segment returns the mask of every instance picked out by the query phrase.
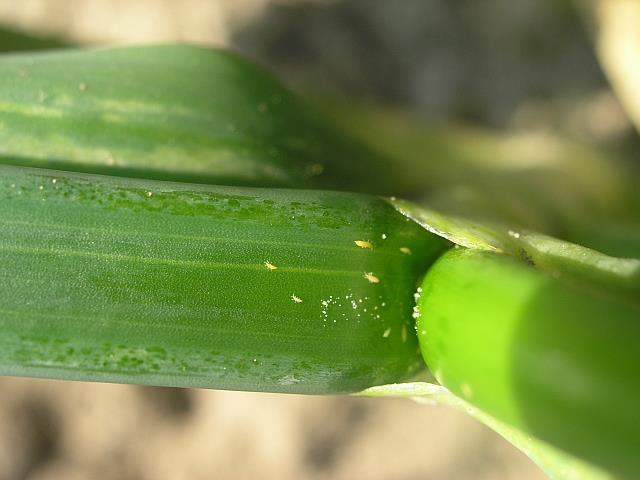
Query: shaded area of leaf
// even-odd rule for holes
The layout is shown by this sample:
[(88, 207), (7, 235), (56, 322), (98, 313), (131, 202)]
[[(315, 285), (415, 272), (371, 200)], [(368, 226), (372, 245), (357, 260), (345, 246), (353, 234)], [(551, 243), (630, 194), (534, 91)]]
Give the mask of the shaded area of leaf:
[(61, 39), (54, 37), (47, 37), (19, 31), (6, 26), (0, 26), (0, 52), (10, 52), (53, 49), (68, 47), (69, 43)]

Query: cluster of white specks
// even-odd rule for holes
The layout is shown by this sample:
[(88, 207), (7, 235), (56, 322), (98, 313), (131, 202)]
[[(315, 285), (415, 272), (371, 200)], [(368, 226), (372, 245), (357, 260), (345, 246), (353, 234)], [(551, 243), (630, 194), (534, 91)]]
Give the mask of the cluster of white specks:
[(276, 270), (278, 267), (274, 265), (268, 261), (265, 261), (264, 264), (267, 269), (271, 271)]
[(508, 232), (509, 236), (514, 237), (512, 238), (519, 239), (520, 237), (520, 233), (517, 232), (512, 230), (509, 230)]
[[(326, 323), (329, 319), (329, 310), (330, 306), (341, 306), (337, 299), (330, 295), (328, 298), (321, 301), (323, 322)], [(337, 323), (337, 321), (334, 317), (333, 323)], [(344, 313), (341, 315), (344, 317)]]
[(418, 319), (420, 316), (420, 310), (418, 304), (422, 291), (422, 287), (418, 287), (418, 288), (415, 294), (414, 292), (414, 296), (415, 306), (414, 304), (412, 316), (414, 319)]
[(294, 294), (292, 294), (291, 297), (292, 301), (296, 303), (302, 303), (303, 300), (299, 297)]
[(359, 323), (361, 318), (368, 316), (374, 318), (381, 319), (380, 315), (375, 313), (379, 307), (371, 304), (373, 300), (367, 296), (360, 298), (356, 298), (353, 292), (349, 292), (343, 296), (331, 296), (320, 301), (322, 318), (325, 323), (329, 322), (336, 323), (340, 320), (351, 320)]
[(323, 319), (323, 322), (327, 323), (328, 315), (328, 308), (330, 304), (333, 300), (333, 297), (330, 296), (329, 299), (321, 301), (321, 311)]

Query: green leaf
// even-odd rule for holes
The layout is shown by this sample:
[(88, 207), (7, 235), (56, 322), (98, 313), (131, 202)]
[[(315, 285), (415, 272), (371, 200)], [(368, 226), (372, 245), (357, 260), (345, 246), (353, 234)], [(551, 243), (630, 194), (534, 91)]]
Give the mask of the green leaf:
[(494, 222), (481, 222), (458, 216), (450, 215), (400, 199), (392, 198), (390, 201), (402, 214), (415, 221), (429, 231), (463, 247), (509, 255), (550, 274), (586, 284), (594, 285), (634, 297), (640, 294), (640, 259), (612, 257), (591, 249), (542, 234), (523, 229), (510, 228), (506, 225)]
[(306, 393), (349, 393), (377, 384), (402, 381), (424, 366), (412, 328), (413, 291), (424, 270), (448, 244), (399, 214), (382, 198), (348, 193), (220, 187), (86, 175), (0, 165), (0, 374), (189, 387)]
[(637, 422), (636, 406), (640, 391), (635, 371), (640, 362), (635, 343), (640, 336), (637, 321), (640, 317), (640, 260), (611, 257), (587, 248), (530, 231), (511, 229), (498, 223), (480, 222), (446, 214), (397, 199), (390, 199), (391, 203), (402, 213), (433, 233), (455, 243), (458, 249), (445, 253), (429, 270), (419, 292), (417, 331), (426, 362), (437, 380), (470, 403), (463, 402), (439, 386), (424, 384), (407, 384), (369, 389), (366, 394), (419, 396), (463, 408), (522, 449), (553, 478), (612, 478), (590, 462), (627, 476), (637, 468), (636, 453), (640, 445), (640, 426)]
[(346, 189), (379, 193), (395, 190), (395, 172), (380, 156), (341, 134), (266, 71), (228, 52), (185, 45), (165, 45), (7, 55), (0, 57), (0, 163), (146, 178), (249, 186)]

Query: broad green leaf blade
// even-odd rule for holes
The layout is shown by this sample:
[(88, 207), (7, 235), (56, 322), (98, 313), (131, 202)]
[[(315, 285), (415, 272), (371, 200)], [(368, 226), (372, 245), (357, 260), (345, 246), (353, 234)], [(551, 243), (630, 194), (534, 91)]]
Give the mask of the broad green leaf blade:
[(379, 397), (397, 397), (410, 398), (420, 403), (449, 406), (462, 410), (494, 430), (519, 449), (532, 460), (553, 480), (614, 480), (612, 475), (600, 469), (519, 431), (499, 421), (452, 394), (444, 387), (430, 383), (415, 382), (413, 383), (395, 384), (373, 387), (359, 393), (360, 396)]
[(395, 189), (394, 172), (378, 155), (339, 133), (266, 71), (228, 52), (185, 45), (166, 45), (5, 55), (0, 58), (0, 163), (147, 178), (233, 185), (280, 187), (345, 189), (383, 193)]
[(347, 193), (218, 187), (98, 176), (5, 166), (0, 169), (0, 374), (162, 385), (279, 392), (322, 393), (354, 392), (375, 384), (400, 381), (423, 367), (412, 325), (413, 292), (418, 278), (448, 243), (400, 215), (382, 198)]
[(574, 281), (573, 277), (551, 275), (504, 255), (469, 249), (455, 249), (444, 254), (429, 270), (423, 283), (416, 328), (425, 360), (437, 380), (455, 394), (501, 421), (554, 446), (630, 479), (640, 470), (640, 418), (637, 407), (640, 400), (640, 350), (637, 345), (640, 334), (640, 303), (637, 296), (621, 295), (614, 287), (608, 288), (592, 283)]

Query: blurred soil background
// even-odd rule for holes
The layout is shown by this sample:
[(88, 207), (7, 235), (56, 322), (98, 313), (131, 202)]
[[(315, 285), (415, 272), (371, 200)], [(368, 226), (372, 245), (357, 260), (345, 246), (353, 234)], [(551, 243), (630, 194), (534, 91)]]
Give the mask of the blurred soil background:
[[(635, 132), (604, 79), (583, 23), (571, 2), (560, 0), (400, 0), (301, 1), (237, 0), (0, 0), (0, 28), (70, 44), (96, 45), (180, 41), (196, 42), (232, 48), (270, 68), (295, 89), (392, 105), (430, 122), (473, 124), (502, 131), (551, 130), (587, 142), (636, 142)], [(408, 479), (545, 479), (529, 460), (496, 435), (463, 414), (443, 407), (428, 407), (405, 400), (338, 397), (310, 397), (0, 378), (0, 480), (153, 479)]]

